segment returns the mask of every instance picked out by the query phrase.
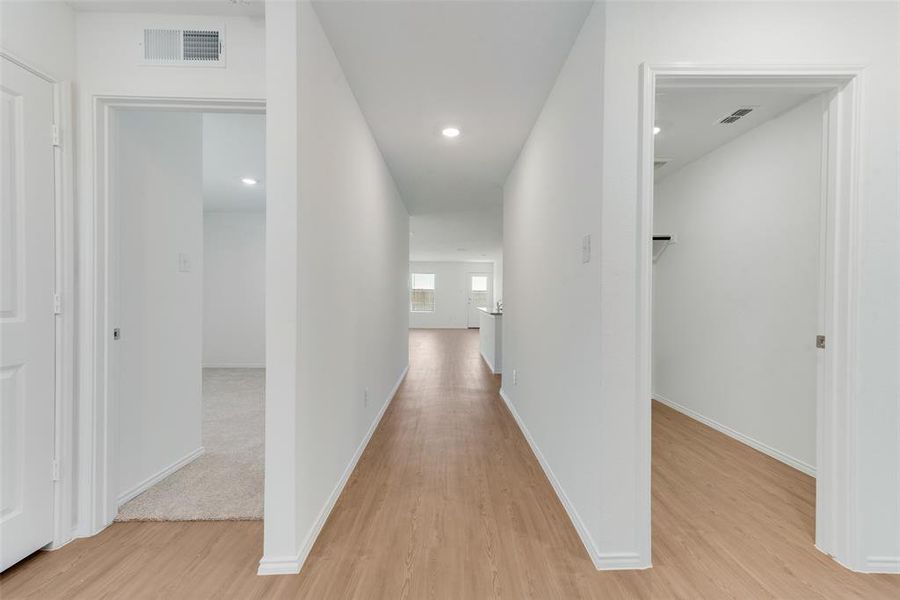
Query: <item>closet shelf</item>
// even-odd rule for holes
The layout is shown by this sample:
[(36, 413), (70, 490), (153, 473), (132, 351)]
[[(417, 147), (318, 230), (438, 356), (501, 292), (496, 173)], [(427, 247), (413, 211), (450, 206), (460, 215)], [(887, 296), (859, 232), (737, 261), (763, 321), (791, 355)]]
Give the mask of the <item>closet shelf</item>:
[(673, 234), (654, 234), (652, 238), (654, 245), (653, 258), (653, 262), (656, 262), (666, 249), (667, 249), (669, 245), (677, 243), (677, 237)]

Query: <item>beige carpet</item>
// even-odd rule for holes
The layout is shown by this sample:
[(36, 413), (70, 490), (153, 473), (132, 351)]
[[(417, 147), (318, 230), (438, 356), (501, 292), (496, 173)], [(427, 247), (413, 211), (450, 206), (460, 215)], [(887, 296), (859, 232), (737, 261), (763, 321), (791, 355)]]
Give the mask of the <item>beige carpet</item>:
[(265, 369), (203, 369), (203, 426), (202, 437), (205, 453), (194, 461), (122, 506), (115, 521), (260, 520), (263, 514), (264, 436), (264, 395)]

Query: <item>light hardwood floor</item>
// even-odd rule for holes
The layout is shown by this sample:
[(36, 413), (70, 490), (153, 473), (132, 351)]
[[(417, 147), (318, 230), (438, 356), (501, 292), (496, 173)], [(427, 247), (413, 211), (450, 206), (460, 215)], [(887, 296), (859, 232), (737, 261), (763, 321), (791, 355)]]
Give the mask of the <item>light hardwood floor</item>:
[(261, 552), (261, 522), (116, 523), (94, 538), (77, 541), (56, 552), (38, 554), (0, 576), (0, 598), (180, 598), (428, 599), (687, 598), (790, 599), (900, 598), (900, 576), (860, 575), (845, 570), (813, 548), (814, 480), (662, 405), (653, 408), (653, 569), (639, 572), (596, 572), (559, 502), (497, 392), (499, 383), (478, 357), (477, 331), (411, 331), (411, 369), (319, 538), (300, 576), (256, 577), (255, 571)]

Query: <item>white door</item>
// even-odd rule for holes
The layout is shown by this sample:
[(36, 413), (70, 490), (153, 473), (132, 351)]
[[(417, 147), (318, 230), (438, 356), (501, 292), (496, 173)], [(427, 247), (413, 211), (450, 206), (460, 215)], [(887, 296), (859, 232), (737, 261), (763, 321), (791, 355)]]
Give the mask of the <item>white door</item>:
[(469, 273), (467, 280), (468, 328), (476, 328), (480, 326), (480, 308), (491, 309), (491, 289), (492, 285), (490, 273)]
[(4, 58), (0, 58), (0, 226), (0, 394), (0, 571), (5, 569), (52, 541), (53, 443), (55, 340), (54, 292), (55, 288), (54, 231), (53, 89), (51, 84)]

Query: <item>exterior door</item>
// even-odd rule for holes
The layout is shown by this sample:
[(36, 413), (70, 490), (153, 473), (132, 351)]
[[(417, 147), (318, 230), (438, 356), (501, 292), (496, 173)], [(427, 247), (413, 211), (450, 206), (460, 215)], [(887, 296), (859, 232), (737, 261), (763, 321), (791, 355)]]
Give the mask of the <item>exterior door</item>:
[(5, 569), (53, 540), (52, 496), (53, 492), (53, 433), (55, 378), (55, 318), (54, 309), (55, 275), (54, 226), (53, 85), (5, 58), (0, 58), (0, 236), (0, 409), (0, 571)]
[(492, 285), (490, 273), (469, 273), (467, 279), (467, 296), (468, 328), (478, 328), (480, 325), (480, 317), (481, 313), (480, 308), (491, 309), (491, 289)]

